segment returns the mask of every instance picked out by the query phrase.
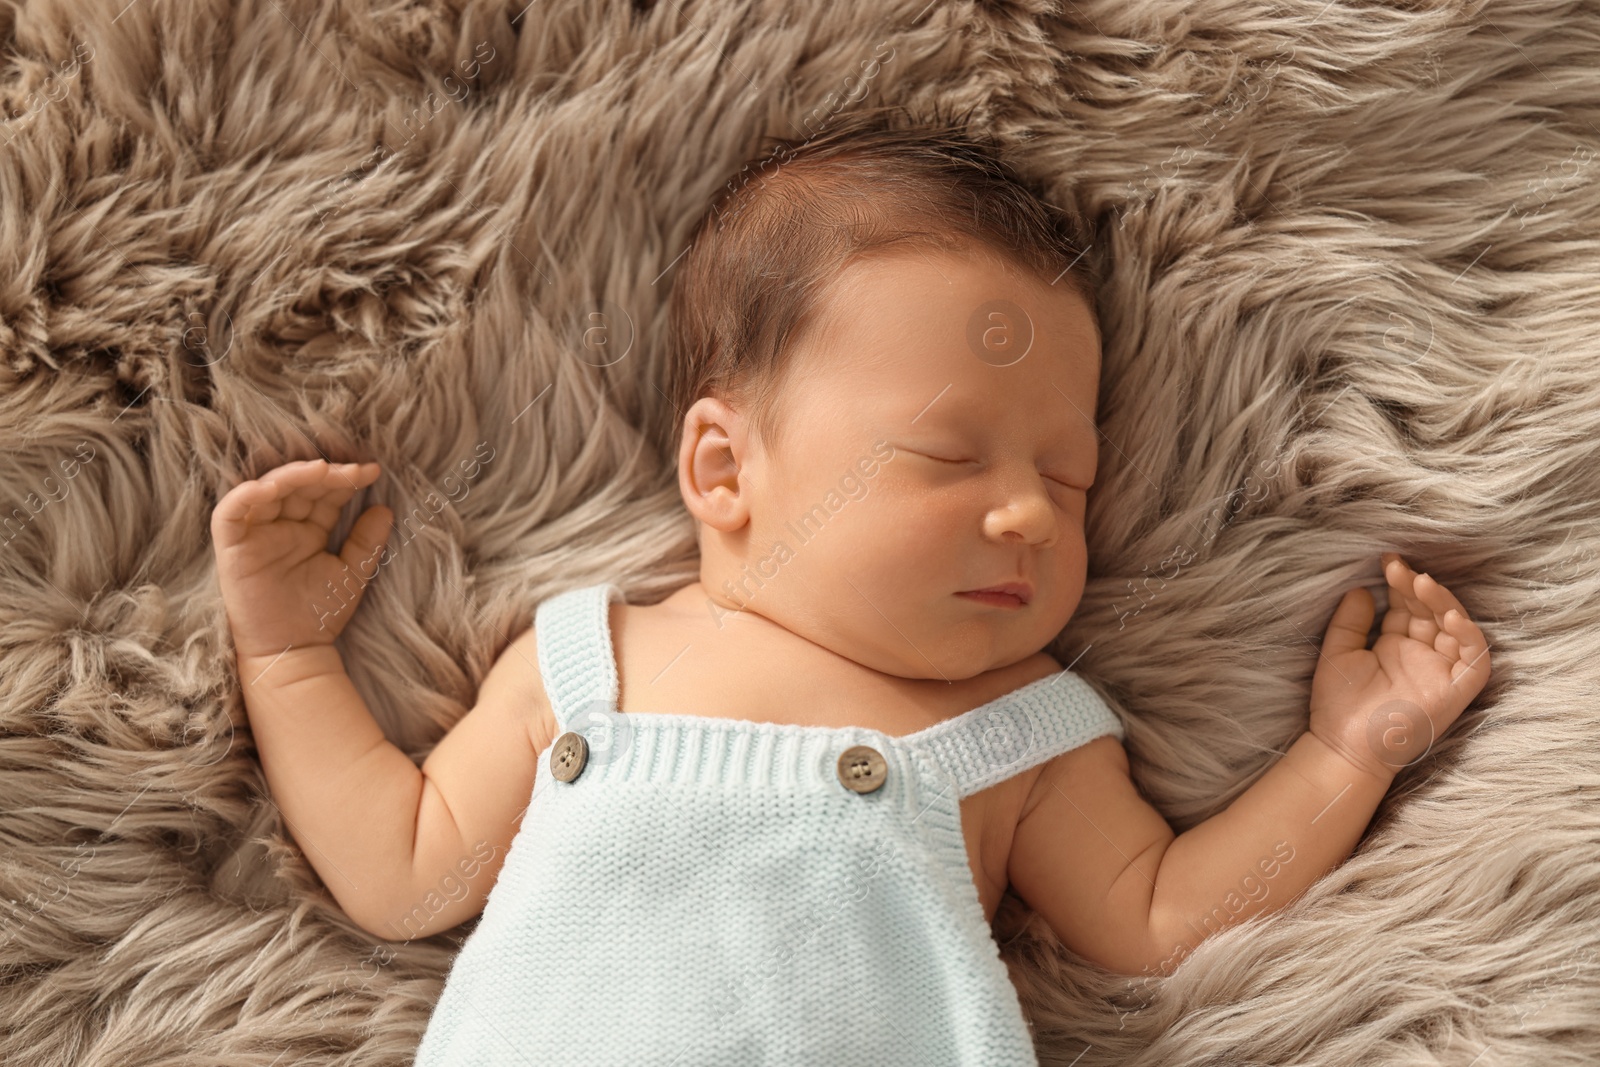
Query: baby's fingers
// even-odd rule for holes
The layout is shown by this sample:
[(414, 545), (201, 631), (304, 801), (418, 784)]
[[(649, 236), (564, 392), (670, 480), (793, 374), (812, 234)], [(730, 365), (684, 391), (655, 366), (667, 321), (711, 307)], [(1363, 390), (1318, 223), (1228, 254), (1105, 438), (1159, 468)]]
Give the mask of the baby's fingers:
[(326, 481), (327, 488), (315, 501), (309, 512), (309, 519), (322, 528), (331, 530), (336, 523), (343, 508), (358, 491), (376, 480), (381, 470), (376, 462), (358, 464), (344, 464), (329, 468)]
[[(331, 529), (339, 511), (358, 489), (376, 480), (379, 466), (375, 463), (330, 464), (321, 459), (304, 463), (286, 465), (265, 474), (261, 480), (272, 482), (280, 487), (281, 517), (291, 521), (310, 521), (326, 529)], [(320, 507), (325, 502), (331, 502), (332, 508)]]
[[(213, 538), (220, 544), (234, 543), (245, 535), (249, 527), (273, 522), (281, 518), (292, 521), (303, 521), (309, 518), (330, 529), (340, 509), (360, 487), (370, 484), (379, 476), (379, 465), (375, 463), (330, 465), (323, 459), (285, 464), (268, 472), (259, 479), (243, 482), (233, 488), (220, 500), (213, 513)], [(315, 514), (322, 501), (331, 506)]]
[(361, 472), (363, 464), (330, 464), (323, 459), (285, 464), (265, 474), (260, 480), (280, 486), (281, 517), (294, 521), (302, 521), (310, 517), (318, 501), (331, 494), (344, 493), (339, 506), (358, 488), (357, 477)]
[(1396, 596), (1391, 596), (1391, 609), (1386, 615), (1382, 629), (1384, 633), (1398, 633), (1435, 646), (1443, 654), (1453, 656), (1456, 652), (1453, 635), (1444, 625), (1445, 615), (1453, 609), (1465, 619), (1466, 613), (1459, 600), (1429, 574), (1415, 572), (1396, 553), (1384, 553), (1384, 573)]
[(1474, 695), (1487, 681), (1490, 671), (1487, 640), (1478, 626), (1457, 609), (1449, 609), (1443, 619), (1443, 628), (1454, 640), (1458, 647), (1457, 658), (1451, 669), (1452, 685), (1470, 686)]
[(1436, 623), (1442, 627), (1445, 615), (1453, 610), (1465, 618), (1466, 612), (1457, 598), (1446, 588), (1437, 582), (1431, 575), (1425, 573), (1417, 576), (1413, 584), (1413, 590), (1416, 596), (1432, 614)]
[[(1386, 634), (1397, 634), (1431, 642), (1436, 633), (1430, 611), (1413, 588), (1417, 576), (1398, 554), (1383, 553), (1383, 571), (1391, 592), (1388, 608), (1381, 623), (1381, 633)], [(1414, 633), (1413, 623), (1414, 619), (1421, 623)]]
[(272, 521), (276, 516), (277, 487), (269, 483), (253, 480), (240, 483), (223, 496), (214, 509), (211, 523), (213, 540), (220, 548), (235, 544), (244, 537), (251, 525)]

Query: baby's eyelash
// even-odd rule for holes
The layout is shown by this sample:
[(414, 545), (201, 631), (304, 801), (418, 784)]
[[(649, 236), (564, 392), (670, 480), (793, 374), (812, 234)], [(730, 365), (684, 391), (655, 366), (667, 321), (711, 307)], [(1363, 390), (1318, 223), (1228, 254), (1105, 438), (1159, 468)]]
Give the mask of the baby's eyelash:
[[(977, 462), (976, 460), (964, 459), (951, 459), (924, 452), (915, 452), (918, 454), (938, 462), (957, 465)], [(1057, 478), (1047, 474), (1041, 474), (1043, 478), (1069, 489), (1080, 489), (1080, 487), (1064, 479)], [(913, 451), (908, 449), (905, 451)]]

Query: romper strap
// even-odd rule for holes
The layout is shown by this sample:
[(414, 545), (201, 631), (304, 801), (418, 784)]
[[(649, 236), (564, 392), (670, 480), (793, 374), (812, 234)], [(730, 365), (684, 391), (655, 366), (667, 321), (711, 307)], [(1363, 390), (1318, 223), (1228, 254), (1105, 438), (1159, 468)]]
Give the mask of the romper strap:
[(954, 780), (960, 798), (982, 790), (1106, 734), (1125, 738), (1123, 723), (1085, 678), (1064, 669), (1033, 682), (980, 707), (939, 723), (915, 736), (919, 745), (929, 751)]
[(613, 583), (601, 583), (564, 592), (538, 603), (534, 614), (540, 675), (560, 733), (566, 731), (573, 716), (594, 700), (602, 701), (608, 710), (615, 710), (619, 687), (619, 678), (612, 646), (609, 624), (609, 607), (612, 600), (622, 598), (622, 590)]

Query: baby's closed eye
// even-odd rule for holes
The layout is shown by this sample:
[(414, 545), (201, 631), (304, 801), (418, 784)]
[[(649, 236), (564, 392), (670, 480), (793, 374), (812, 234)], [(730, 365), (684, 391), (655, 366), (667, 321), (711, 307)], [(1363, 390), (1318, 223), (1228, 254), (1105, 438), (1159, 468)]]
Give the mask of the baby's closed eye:
[[(984, 461), (980, 459), (961, 455), (958, 450), (943, 450), (939, 452), (902, 448), (898, 450), (938, 463), (953, 467), (980, 468), (984, 467)], [(1048, 470), (1039, 470), (1040, 476), (1046, 480), (1069, 489), (1087, 490), (1087, 485), (1082, 484), (1062, 472), (1052, 473)]]

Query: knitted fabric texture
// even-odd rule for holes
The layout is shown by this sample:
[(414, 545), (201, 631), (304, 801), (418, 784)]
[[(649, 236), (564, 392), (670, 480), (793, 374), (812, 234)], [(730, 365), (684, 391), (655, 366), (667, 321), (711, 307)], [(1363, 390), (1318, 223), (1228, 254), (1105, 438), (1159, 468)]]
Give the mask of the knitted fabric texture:
[[(898, 737), (863, 727), (816, 727), (675, 714), (622, 714), (617, 711), (618, 677), (609, 628), (609, 604), (622, 593), (610, 583), (573, 590), (540, 603), (536, 611), (539, 667), (560, 730), (584, 733), (589, 756), (571, 782), (551, 777), (551, 746), (540, 757), (532, 798), (479, 923), (455, 960), (418, 1052), (415, 1067), (466, 1067), (513, 1062), (580, 1062), (588, 1066), (793, 1064), (1033, 1067), (1037, 1062), (1030, 1030), (982, 909), (961, 832), (959, 800), (1104, 734), (1124, 735), (1119, 719), (1081, 677), (1063, 670), (914, 734)], [(839, 780), (838, 756), (855, 744), (870, 746), (887, 762), (884, 784), (870, 793), (851, 792)]]

